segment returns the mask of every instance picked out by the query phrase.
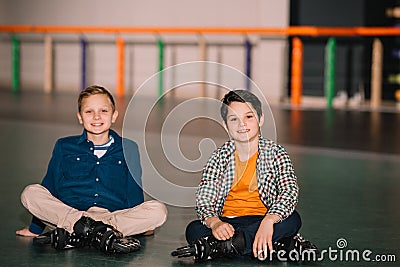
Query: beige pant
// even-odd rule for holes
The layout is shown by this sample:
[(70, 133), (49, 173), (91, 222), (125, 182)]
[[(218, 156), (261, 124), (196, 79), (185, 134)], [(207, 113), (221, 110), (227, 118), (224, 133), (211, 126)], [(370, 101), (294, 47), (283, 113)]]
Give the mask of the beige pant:
[(65, 229), (72, 234), (74, 224), (83, 216), (91, 217), (92, 219), (101, 221), (114, 227), (125, 236), (139, 234), (156, 228), (160, 226), (166, 221), (167, 215), (167, 210), (164, 204), (155, 200), (147, 201), (139, 205), (132, 208), (111, 212), (104, 208), (92, 207), (85, 211), (80, 211), (67, 205), (56, 198), (44, 187), (39, 184), (32, 184), (25, 188), (21, 195), (21, 202), (29, 212), (41, 220), (51, 228), (57, 227)]

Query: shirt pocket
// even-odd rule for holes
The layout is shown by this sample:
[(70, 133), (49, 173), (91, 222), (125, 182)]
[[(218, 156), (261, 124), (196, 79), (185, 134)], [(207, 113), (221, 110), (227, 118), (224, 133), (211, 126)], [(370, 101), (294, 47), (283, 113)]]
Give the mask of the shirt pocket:
[(64, 177), (69, 178), (73, 178), (84, 177), (88, 175), (89, 175), (90, 170), (88, 160), (88, 155), (83, 154), (80, 154), (76, 155), (70, 155), (66, 156), (63, 162), (62, 167), (64, 175)]
[(110, 157), (107, 161), (107, 167), (111, 170), (110, 175), (111, 176), (118, 177), (123, 176), (124, 173), (125, 175), (126, 166), (125, 161), (123, 157)]
[(113, 192), (117, 194), (123, 194), (127, 190), (128, 170), (123, 157), (109, 157), (104, 163), (104, 176), (103, 182), (106, 187)]

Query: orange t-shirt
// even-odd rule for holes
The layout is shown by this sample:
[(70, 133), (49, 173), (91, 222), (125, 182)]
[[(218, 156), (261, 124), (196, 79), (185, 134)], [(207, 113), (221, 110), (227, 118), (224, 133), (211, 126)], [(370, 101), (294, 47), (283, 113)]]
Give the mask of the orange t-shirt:
[(258, 151), (246, 161), (242, 162), (239, 159), (236, 151), (235, 153), (235, 173), (234, 182), (225, 202), (222, 216), (237, 216), (260, 215), (265, 215), (267, 209), (260, 199), (258, 188), (256, 170), (256, 166), (258, 155)]

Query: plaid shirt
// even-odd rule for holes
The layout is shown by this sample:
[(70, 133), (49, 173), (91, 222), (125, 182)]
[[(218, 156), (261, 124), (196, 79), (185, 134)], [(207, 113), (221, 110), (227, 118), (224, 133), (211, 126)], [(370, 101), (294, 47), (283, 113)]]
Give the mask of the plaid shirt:
[[(276, 214), (283, 220), (293, 212), (298, 201), (298, 189), (297, 180), (292, 163), (287, 153), (283, 147), (270, 140), (260, 137), (258, 145), (257, 173), (258, 189), (261, 200), (268, 209), (267, 214)], [(234, 141), (228, 141), (214, 152), (204, 168), (202, 178), (196, 192), (196, 209), (199, 219), (205, 223), (205, 220), (213, 216), (221, 216), (227, 195), (231, 189), (234, 180), (235, 166), (235, 159), (234, 154), (235, 148)]]

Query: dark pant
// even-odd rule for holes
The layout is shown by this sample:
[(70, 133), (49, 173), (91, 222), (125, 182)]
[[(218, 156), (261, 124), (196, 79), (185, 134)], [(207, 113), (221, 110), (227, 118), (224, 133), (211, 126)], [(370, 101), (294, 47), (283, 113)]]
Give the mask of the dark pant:
[[(224, 217), (220, 217), (221, 220), (230, 224), (235, 228), (235, 232), (243, 232), (246, 241), (246, 245), (242, 255), (244, 255), (252, 253), (252, 247), (254, 240), (256, 234), (260, 224), (264, 216), (244, 216), (240, 217), (236, 217), (232, 218)], [(285, 237), (288, 237), (296, 235), (301, 226), (301, 219), (299, 214), (295, 210), (291, 215), (279, 223), (274, 224), (273, 242), (277, 241)], [(190, 245), (196, 240), (202, 237), (212, 235), (212, 230), (206, 226), (202, 224), (201, 220), (197, 220), (190, 222), (186, 229), (186, 239)]]

